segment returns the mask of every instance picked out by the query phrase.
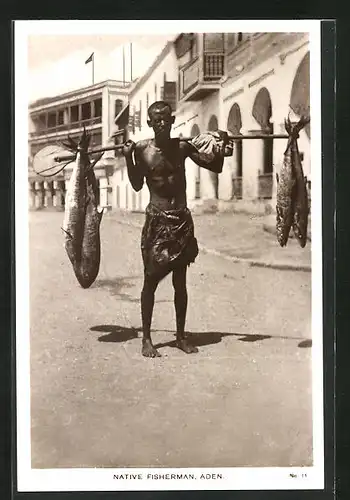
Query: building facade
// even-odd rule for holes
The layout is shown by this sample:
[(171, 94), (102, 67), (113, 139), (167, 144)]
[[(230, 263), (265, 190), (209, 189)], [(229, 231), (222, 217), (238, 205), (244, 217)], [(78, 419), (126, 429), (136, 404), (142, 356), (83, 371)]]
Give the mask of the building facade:
[[(173, 43), (169, 42), (162, 51), (148, 70), (129, 90), (129, 105), (125, 112), (127, 116), (127, 133), (125, 137), (135, 142), (152, 137), (153, 131), (149, 127), (147, 123), (148, 118), (147, 113), (148, 107), (154, 102), (158, 100), (165, 100), (170, 101), (173, 109), (176, 109), (177, 98), (176, 93), (177, 72), (176, 56)], [(147, 206), (149, 199), (149, 193), (145, 183), (141, 191), (135, 192), (132, 187), (128, 178), (125, 160), (116, 167), (113, 179), (113, 189), (116, 207), (124, 210), (141, 211)], [(125, 126), (125, 121), (126, 117), (123, 115), (117, 118), (117, 127), (122, 130)]]
[[(129, 138), (135, 141), (153, 136), (147, 124), (147, 107), (156, 100), (163, 99), (171, 102), (176, 119), (173, 129), (173, 137), (194, 136), (205, 131), (225, 130), (233, 134), (285, 134), (284, 119), (290, 114), (295, 121), (303, 113), (309, 114), (310, 100), (310, 63), (308, 34), (302, 33), (182, 33), (166, 46), (146, 74), (129, 91)], [(222, 209), (236, 207), (252, 209), (268, 207), (274, 211), (276, 192), (276, 172), (280, 168), (286, 143), (285, 139), (236, 141), (233, 156), (225, 159), (223, 171), (219, 176), (197, 166), (190, 159), (186, 159), (187, 194), (189, 206), (194, 207), (210, 200), (216, 202)], [(144, 210), (149, 198), (146, 186), (138, 194), (133, 191), (127, 177), (126, 166), (121, 162), (113, 182), (117, 207), (128, 210)], [(305, 175), (310, 179), (310, 126), (300, 133), (299, 146)], [(168, 90), (168, 94), (164, 96), (164, 89)]]
[[(95, 148), (111, 144), (110, 138), (115, 129), (115, 118), (127, 104), (128, 96), (128, 89), (123, 82), (108, 80), (103, 82), (60, 95), (55, 97), (40, 99), (30, 104), (29, 109), (29, 174), (30, 208), (37, 208), (54, 206), (59, 207), (64, 204), (66, 186), (72, 170), (69, 164), (60, 174), (51, 177), (45, 178), (35, 173), (32, 166), (34, 156), (47, 146), (59, 144), (61, 140), (66, 140), (68, 135), (75, 139), (79, 138), (85, 126), (91, 137), (91, 147)], [(111, 174), (119, 160), (119, 156), (112, 151), (105, 153), (94, 169), (100, 186), (100, 205), (111, 208), (112, 202), (110, 180)]]
[[(30, 161), (35, 153), (44, 146), (66, 137), (68, 133), (74, 138), (80, 135), (84, 124), (93, 136), (93, 146), (110, 145), (109, 138), (115, 130), (124, 131), (114, 141), (120, 143), (128, 139), (136, 141), (152, 137), (153, 132), (147, 125), (147, 109), (156, 100), (167, 100), (171, 105), (175, 116), (172, 137), (190, 137), (206, 131), (225, 130), (232, 134), (285, 134), (284, 120), (290, 112), (292, 120), (297, 120), (300, 114), (310, 114), (310, 59), (308, 33), (181, 33), (168, 43), (145, 74), (131, 85), (124, 87), (121, 82), (108, 81), (53, 98), (40, 100), (31, 105)], [(232, 209), (274, 211), (276, 203), (276, 175), (282, 163), (286, 139), (263, 139), (235, 141), (234, 156), (225, 158), (223, 172), (217, 175), (195, 165), (190, 159), (186, 160), (187, 196), (189, 208), (205, 206), (207, 201), (221, 210)], [(138, 194), (132, 188), (128, 179), (126, 163), (120, 151), (106, 152), (96, 167), (100, 188), (100, 204), (105, 207), (142, 212), (148, 204), (149, 194), (146, 184)], [(46, 182), (30, 173), (32, 207), (62, 203), (64, 187), (71, 172), (66, 167), (65, 173)], [(300, 132), (298, 143), (305, 175), (311, 182), (310, 159), (310, 125)]]

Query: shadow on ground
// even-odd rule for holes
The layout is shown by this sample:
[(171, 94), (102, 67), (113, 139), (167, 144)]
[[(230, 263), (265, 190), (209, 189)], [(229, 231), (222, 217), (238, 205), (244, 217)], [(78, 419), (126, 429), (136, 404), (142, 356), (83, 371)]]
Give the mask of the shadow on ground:
[[(142, 278), (141, 276), (129, 276), (127, 277), (118, 277), (111, 279), (99, 279), (94, 283), (94, 287), (106, 289), (108, 293), (112, 296), (116, 297), (123, 301), (127, 301), (133, 303), (140, 303), (140, 296), (136, 297), (124, 292), (123, 290), (128, 289), (132, 289), (136, 286), (132, 282)], [(155, 300), (156, 303), (169, 302), (171, 300)]]
[[(267, 335), (234, 333), (230, 332), (218, 332), (210, 331), (208, 332), (188, 332), (188, 336), (193, 344), (198, 347), (216, 344), (226, 337), (236, 337), (238, 341), (247, 342), (254, 342), (266, 340), (273, 338), (281, 338), (285, 339), (287, 337), (274, 337)], [(140, 337), (142, 331), (141, 327), (136, 328), (130, 327), (132, 328), (115, 325), (98, 325), (90, 328), (90, 330), (94, 332), (105, 332), (106, 334), (99, 337), (97, 341), (104, 342), (125, 342)], [(175, 339), (164, 343), (159, 343), (155, 345), (156, 348), (169, 347), (176, 347)], [(310, 339), (307, 339), (299, 342), (298, 347), (302, 348), (311, 347), (312, 343)], [(175, 334), (174, 330), (153, 330), (153, 332), (163, 331), (162, 332)], [(288, 339), (293, 340), (289, 337)]]
[(101, 288), (106, 289), (111, 296), (117, 297), (121, 300), (138, 303), (140, 301), (139, 297), (134, 297), (129, 294), (122, 291), (126, 289), (131, 289), (135, 287), (133, 282), (141, 277), (137, 276), (129, 276), (127, 277), (118, 277), (111, 279), (98, 279), (94, 284), (94, 288)]

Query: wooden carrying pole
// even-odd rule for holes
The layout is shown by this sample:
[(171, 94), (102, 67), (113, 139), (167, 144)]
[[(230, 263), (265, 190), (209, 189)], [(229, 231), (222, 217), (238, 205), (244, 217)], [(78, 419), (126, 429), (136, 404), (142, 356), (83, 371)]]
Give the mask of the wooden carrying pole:
[[(288, 139), (289, 137), (288, 135), (280, 134), (257, 134), (255, 135), (228, 135), (229, 141), (237, 141), (249, 139)], [(125, 144), (117, 144), (119, 145), (108, 146), (90, 150), (89, 149), (88, 154), (92, 154), (99, 153), (107, 151), (118, 150), (123, 148)], [(54, 161), (59, 163), (60, 162), (72, 161), (75, 159), (76, 155), (67, 155), (65, 156), (59, 156), (54, 158)], [(182, 137), (178, 140), (185, 141), (190, 141), (195, 137)]]

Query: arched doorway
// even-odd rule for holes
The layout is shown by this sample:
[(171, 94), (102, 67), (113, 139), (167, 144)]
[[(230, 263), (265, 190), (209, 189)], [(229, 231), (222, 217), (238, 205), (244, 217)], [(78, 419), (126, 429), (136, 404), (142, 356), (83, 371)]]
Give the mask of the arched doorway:
[[(195, 165), (196, 170), (195, 173), (195, 199), (200, 199), (201, 197), (201, 171), (199, 166)], [(194, 124), (191, 129), (191, 134), (190, 132), (191, 137), (194, 137), (200, 134), (200, 130), (197, 124)]]
[[(298, 67), (293, 81), (290, 100), (290, 106), (295, 114), (299, 116), (304, 115), (309, 116), (310, 112), (310, 53), (308, 52), (303, 58)], [(310, 123), (305, 127), (305, 132), (310, 140)]]
[[(219, 183), (219, 178), (218, 174), (214, 172), (210, 172), (210, 177), (213, 184), (215, 196), (215, 199), (218, 199)], [(216, 116), (212, 115), (209, 121), (208, 126), (208, 131), (212, 131), (213, 132), (218, 130), (218, 121)]]
[[(243, 159), (243, 153), (242, 140), (234, 142), (233, 162), (232, 183), (232, 198), (242, 199), (242, 195)], [(231, 108), (229, 114), (227, 124), (227, 130), (234, 135), (239, 135), (242, 125), (241, 113), (239, 105), (236, 103), (234, 103)]]
[[(258, 172), (258, 197), (264, 199), (272, 199), (272, 183), (273, 161), (273, 139), (264, 139), (263, 147), (262, 162), (261, 167)], [(259, 125), (262, 133), (265, 134), (273, 134), (273, 125), (270, 121), (272, 114), (272, 105), (269, 91), (264, 87), (259, 90), (257, 94), (253, 105), (252, 114)]]

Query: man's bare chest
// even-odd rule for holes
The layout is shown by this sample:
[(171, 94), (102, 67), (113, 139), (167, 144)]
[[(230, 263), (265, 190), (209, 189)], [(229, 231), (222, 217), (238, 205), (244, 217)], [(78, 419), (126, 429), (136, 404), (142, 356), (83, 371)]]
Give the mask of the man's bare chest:
[(143, 163), (146, 175), (150, 177), (166, 177), (170, 175), (175, 176), (180, 175), (184, 170), (184, 159), (179, 148), (174, 147), (169, 149), (168, 151), (164, 151), (151, 145), (143, 150), (142, 159), (142, 163)]

